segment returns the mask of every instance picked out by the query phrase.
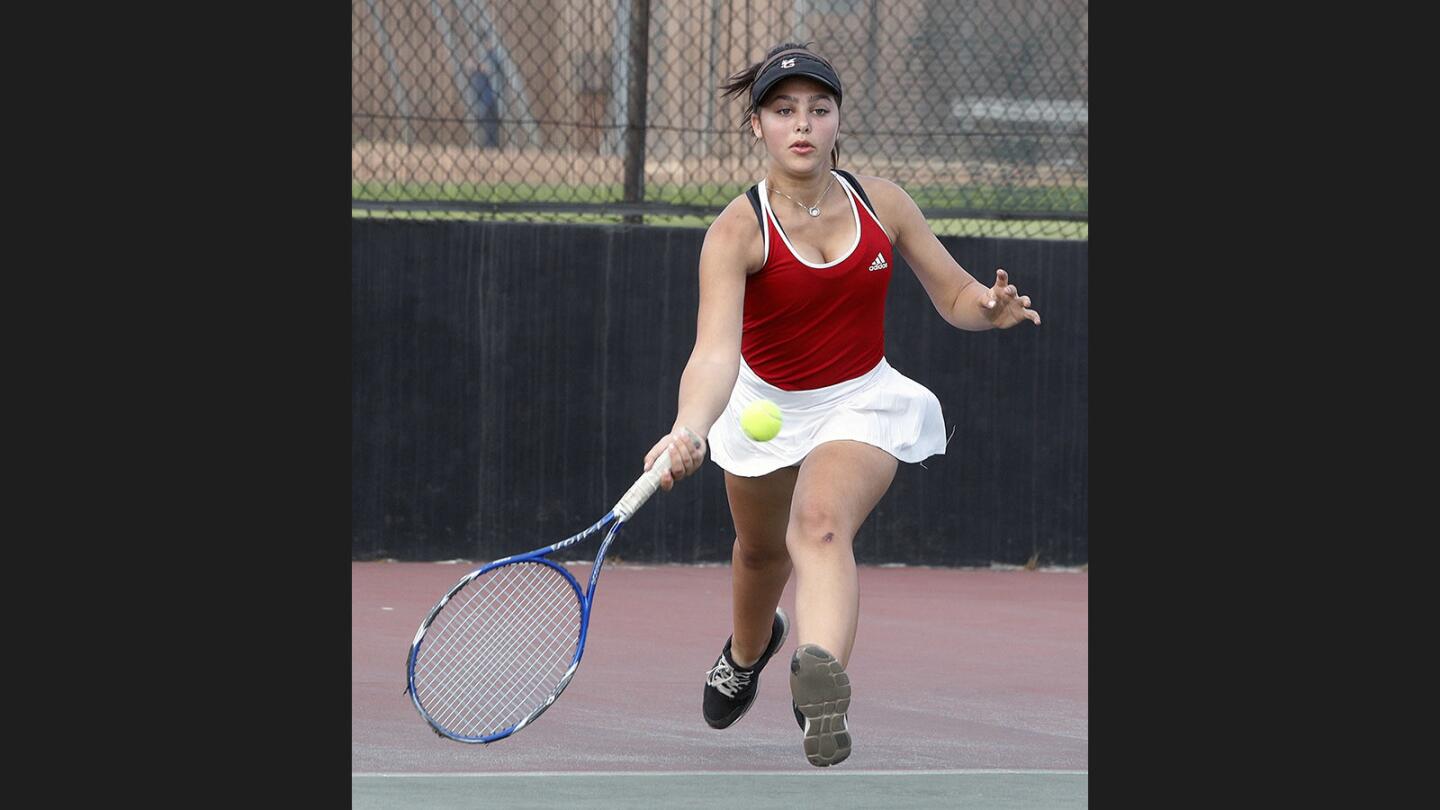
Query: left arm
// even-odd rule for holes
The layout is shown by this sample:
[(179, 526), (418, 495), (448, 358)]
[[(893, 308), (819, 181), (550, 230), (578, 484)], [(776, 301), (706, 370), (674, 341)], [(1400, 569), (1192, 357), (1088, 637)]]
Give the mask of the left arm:
[(951, 326), (968, 331), (1008, 328), (1027, 320), (1039, 325), (1041, 321), (1038, 312), (1032, 308), (1029, 296), (1021, 296), (1003, 269), (996, 269), (996, 285), (987, 288), (962, 268), (939, 241), (913, 199), (900, 187), (884, 178), (863, 177), (863, 184), (875, 205), (876, 211), (887, 229), (894, 231), (893, 244), (913, 270), (939, 313)]

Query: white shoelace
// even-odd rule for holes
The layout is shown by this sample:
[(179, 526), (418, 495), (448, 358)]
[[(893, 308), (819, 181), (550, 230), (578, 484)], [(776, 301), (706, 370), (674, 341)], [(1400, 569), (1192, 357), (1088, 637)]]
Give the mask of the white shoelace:
[(737, 671), (728, 664), (722, 654), (713, 668), (707, 672), (708, 679), (707, 683), (729, 698), (733, 699), (741, 689), (749, 685), (754, 673), (753, 671)]

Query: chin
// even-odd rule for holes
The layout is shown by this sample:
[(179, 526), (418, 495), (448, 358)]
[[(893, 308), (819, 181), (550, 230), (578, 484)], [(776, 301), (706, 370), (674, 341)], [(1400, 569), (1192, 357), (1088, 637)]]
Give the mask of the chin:
[(829, 149), (822, 153), (819, 149), (806, 156), (797, 155), (786, 150), (784, 154), (779, 156), (772, 155), (772, 159), (786, 168), (796, 173), (806, 173), (829, 167)]

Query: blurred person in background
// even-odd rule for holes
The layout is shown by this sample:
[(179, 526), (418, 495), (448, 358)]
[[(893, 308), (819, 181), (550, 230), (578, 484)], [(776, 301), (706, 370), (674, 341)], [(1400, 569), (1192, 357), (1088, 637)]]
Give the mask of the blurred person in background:
[(503, 85), (503, 70), (494, 48), (489, 46), (487, 38), (481, 58), (467, 60), (466, 71), (469, 92), (470, 116), (475, 125), (477, 143), (484, 148), (497, 148), (500, 144), (500, 92)]

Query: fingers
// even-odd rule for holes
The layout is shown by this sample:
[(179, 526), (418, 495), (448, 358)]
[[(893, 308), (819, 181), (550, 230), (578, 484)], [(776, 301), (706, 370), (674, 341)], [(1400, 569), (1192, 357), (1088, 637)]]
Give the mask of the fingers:
[(645, 457), (644, 469), (650, 470), (660, 455), (668, 450), (670, 462), (669, 466), (658, 471), (660, 475), (660, 486), (662, 490), (669, 491), (675, 483), (695, 473), (703, 462), (705, 453), (705, 440), (687, 428), (683, 427), (660, 439)]
[(996, 273), (996, 283), (995, 287), (999, 289), (996, 296), (999, 300), (998, 305), (1002, 307), (1008, 304), (1008, 299), (1016, 297), (1018, 293), (1016, 286), (1010, 283), (1008, 273), (1002, 268), (997, 268)]
[(679, 464), (679, 477), (687, 477), (695, 473), (704, 461), (705, 449), (704, 440), (686, 427), (682, 427), (679, 431), (672, 433), (672, 459)]
[(672, 433), (671, 437), (670, 450), (671, 466), (670, 471), (672, 480), (677, 481), (688, 475), (691, 463), (689, 458), (690, 450), (689, 442), (682, 439), (678, 441)]
[(1031, 309), (1032, 302), (1029, 296), (1021, 296), (1019, 300), (1023, 307), (1022, 315), (1036, 325), (1040, 325), (1041, 321), (1040, 317), (1037, 311)]
[[(1024, 320), (1028, 320), (1038, 326), (1041, 322), (1039, 314), (1032, 309), (1032, 299), (1027, 295), (1020, 295), (1017, 287), (1010, 283), (1008, 273), (1003, 269), (996, 268), (996, 283), (980, 301), (980, 306), (994, 313), (989, 316), (995, 324), (1002, 329)], [(1013, 304), (1019, 304), (1017, 313)]]
[(644, 470), (649, 471), (658, 457), (668, 446), (668, 437), (664, 437), (654, 445), (644, 458)]
[(996, 284), (991, 288), (987, 297), (982, 300), (982, 306), (993, 311), (998, 307), (1003, 310), (1008, 302), (1008, 298), (1013, 298), (1018, 292), (1014, 286), (1009, 284), (1008, 274), (1002, 269), (996, 269)]
[[(668, 436), (656, 444), (645, 456), (643, 467), (644, 471), (650, 471), (659, 457), (670, 445)], [(674, 480), (669, 468), (660, 470), (660, 479), (659, 483), (662, 490), (668, 491), (674, 486)], [(673, 459), (673, 450), (671, 455)]]
[(670, 461), (670, 465), (668, 469), (662, 472), (661, 483), (663, 488), (667, 491), (677, 482), (691, 474), (697, 465), (694, 459), (689, 440), (677, 437), (678, 431), (667, 437)]

